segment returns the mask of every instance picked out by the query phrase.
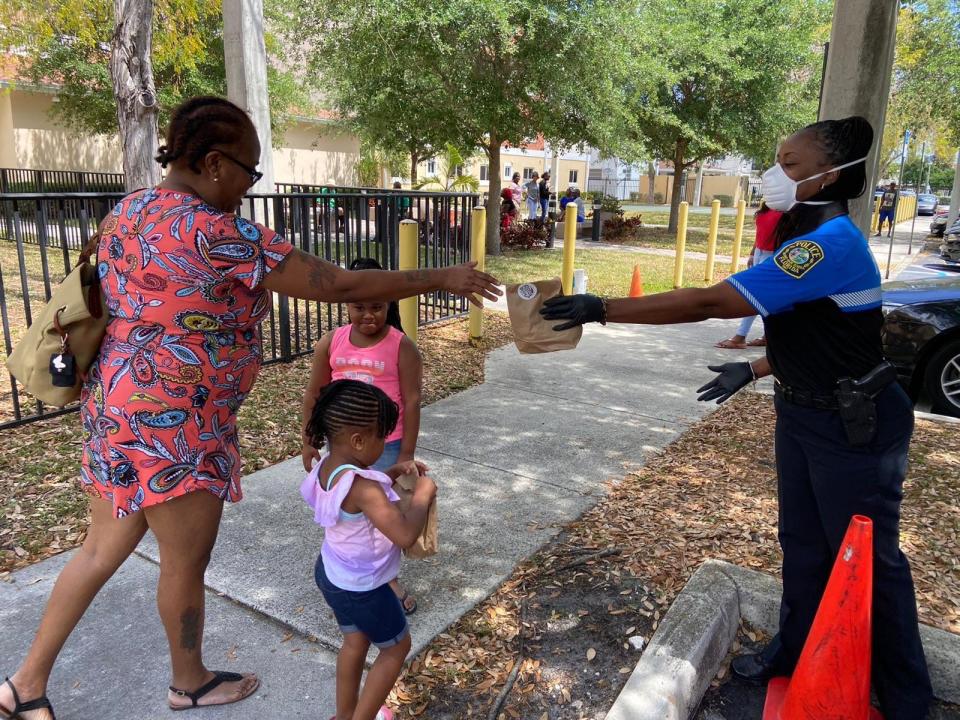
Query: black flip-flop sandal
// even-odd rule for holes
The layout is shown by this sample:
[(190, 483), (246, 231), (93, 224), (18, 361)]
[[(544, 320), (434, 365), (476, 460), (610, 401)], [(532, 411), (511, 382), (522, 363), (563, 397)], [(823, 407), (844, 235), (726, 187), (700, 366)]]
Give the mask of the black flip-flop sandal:
[(406, 603), (407, 599), (410, 597), (409, 592), (405, 591), (399, 598), (400, 603), (405, 615), (410, 616), (417, 612), (418, 606), (417, 602), (414, 598), (412, 607), (408, 607)]
[(52, 705), (45, 695), (27, 702), (21, 702), (18, 692), (12, 682), (9, 678), (5, 678), (5, 684), (9, 685), (14, 699), (14, 706), (12, 710), (0, 705), (0, 711), (3, 715), (4, 720), (23, 720), (21, 713), (44, 709), (49, 711), (51, 718), (55, 719), (55, 714)]
[(225, 671), (214, 671), (214, 678), (195, 691), (191, 692), (178, 689), (172, 686), (169, 687), (170, 691), (179, 697), (184, 697), (191, 700), (192, 705), (176, 706), (169, 704), (170, 709), (176, 711), (187, 710), (202, 707), (208, 707), (220, 705), (232, 704), (249, 698), (260, 686), (259, 677), (253, 688), (243, 696), (229, 702), (200, 705), (197, 701), (224, 682), (237, 682), (246, 679), (243, 675), (237, 673)]

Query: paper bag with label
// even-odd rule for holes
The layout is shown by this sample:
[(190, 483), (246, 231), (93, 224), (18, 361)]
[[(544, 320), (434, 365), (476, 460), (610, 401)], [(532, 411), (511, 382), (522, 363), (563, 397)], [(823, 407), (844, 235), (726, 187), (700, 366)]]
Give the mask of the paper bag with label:
[[(427, 519), (423, 530), (415, 543), (403, 551), (406, 557), (413, 559), (421, 559), (437, 554), (439, 545), (438, 532), (437, 504), (435, 498), (428, 510)], [(406, 474), (399, 477), (394, 481), (393, 489), (400, 497), (396, 504), (401, 511), (405, 511), (410, 505), (417, 480), (416, 474)]]
[(506, 292), (509, 314), (517, 348), (522, 353), (540, 353), (572, 349), (576, 347), (582, 335), (582, 327), (578, 326), (558, 332), (551, 328), (560, 321), (547, 321), (538, 313), (546, 300), (562, 294), (562, 287), (560, 278), (506, 286)]

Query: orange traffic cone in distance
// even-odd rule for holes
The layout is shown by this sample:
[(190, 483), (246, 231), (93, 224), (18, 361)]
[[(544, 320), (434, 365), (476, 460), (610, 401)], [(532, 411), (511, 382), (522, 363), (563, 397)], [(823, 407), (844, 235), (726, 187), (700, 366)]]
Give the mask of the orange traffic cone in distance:
[(849, 525), (817, 612), (792, 678), (774, 678), (769, 683), (763, 716), (764, 720), (873, 720), (883, 718), (870, 705), (872, 576), (872, 522), (868, 517), (854, 515)]
[(631, 284), (629, 295), (630, 298), (640, 297), (644, 295), (641, 271), (639, 264), (635, 264)]

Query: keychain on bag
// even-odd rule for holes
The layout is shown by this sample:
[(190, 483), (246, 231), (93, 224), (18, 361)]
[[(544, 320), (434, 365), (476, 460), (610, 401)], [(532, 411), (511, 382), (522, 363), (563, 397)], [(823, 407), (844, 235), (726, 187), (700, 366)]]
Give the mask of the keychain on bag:
[(52, 377), (52, 386), (70, 388), (76, 384), (76, 359), (70, 350), (69, 341), (69, 333), (64, 330), (59, 322), (60, 309), (54, 316), (53, 324), (61, 339), (61, 345), (59, 353), (51, 355), (49, 366), (49, 371)]

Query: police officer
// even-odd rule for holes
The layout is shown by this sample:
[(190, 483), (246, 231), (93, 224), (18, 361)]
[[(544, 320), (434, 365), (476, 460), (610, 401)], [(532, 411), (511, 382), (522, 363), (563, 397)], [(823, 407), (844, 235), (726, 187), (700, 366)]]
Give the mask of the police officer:
[(541, 311), (547, 319), (565, 320), (555, 330), (589, 322), (661, 324), (762, 315), (767, 339), (766, 358), (709, 367), (719, 374), (702, 388), (700, 399), (722, 402), (756, 378), (774, 374), (777, 418), (775, 440), (779, 503), (779, 538), (783, 553), (783, 589), (779, 633), (761, 653), (735, 658), (734, 673), (759, 684), (776, 675), (790, 674), (796, 664), (851, 517), (857, 513), (872, 518), (874, 538), (873, 681), (886, 720), (922, 720), (933, 696), (919, 633), (914, 589), (908, 561), (899, 548), (900, 505), (913, 419), (912, 406), (881, 353), (880, 331), (882, 326), (880, 275), (865, 238), (848, 217), (847, 201), (864, 193), (865, 163), (874, 135), (866, 119), (854, 117), (810, 125), (785, 140), (778, 151), (778, 163), (763, 175), (763, 195), (768, 206), (785, 213), (777, 227), (776, 255), (709, 288), (679, 290), (632, 299), (605, 300), (588, 294), (554, 298)]

